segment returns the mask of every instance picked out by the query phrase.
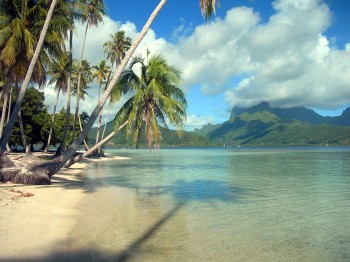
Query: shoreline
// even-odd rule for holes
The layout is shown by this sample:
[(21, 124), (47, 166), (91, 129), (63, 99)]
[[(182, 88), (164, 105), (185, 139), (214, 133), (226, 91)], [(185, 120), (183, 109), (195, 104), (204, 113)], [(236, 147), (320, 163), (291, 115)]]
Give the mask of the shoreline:
[(96, 159), (86, 159), (67, 168), (65, 168), (52, 177), (52, 185), (23, 185), (8, 183), (0, 183), (0, 240), (1, 246), (0, 261), (37, 260), (41, 260), (49, 257), (51, 253), (63, 252), (67, 249), (69, 235), (75, 227), (81, 214), (80, 205), (82, 201), (87, 195), (87, 191), (85, 187), (85, 182), (86, 178), (84, 172), (91, 163), (96, 162), (123, 158), (107, 156), (106, 159), (102, 158)]

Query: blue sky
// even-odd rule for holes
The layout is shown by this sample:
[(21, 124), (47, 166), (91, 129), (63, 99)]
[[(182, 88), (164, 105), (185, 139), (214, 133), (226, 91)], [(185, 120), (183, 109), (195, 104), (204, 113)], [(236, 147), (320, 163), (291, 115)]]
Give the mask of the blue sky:
[[(154, 53), (161, 53), (167, 57), (168, 61), (183, 71), (183, 85), (188, 101), (188, 117), (186, 125), (188, 130), (210, 123), (220, 123), (227, 120), (233, 106), (251, 106), (263, 101), (268, 101), (274, 107), (305, 106), (325, 115), (339, 115), (345, 107), (350, 106), (350, 32), (348, 28), (350, 24), (350, 0), (278, 0), (274, 1), (260, 0), (221, 0), (215, 16), (207, 23), (203, 18), (199, 9), (199, 0), (168, 0), (165, 6), (154, 22), (150, 31), (136, 52), (144, 55), (147, 47)], [(109, 17), (97, 28), (89, 28), (85, 57), (92, 64), (96, 64), (105, 57), (102, 46), (108, 39), (110, 34), (122, 29), (134, 40), (158, 1), (154, 0), (117, 1), (107, 0), (105, 3)], [(86, 100), (84, 107), (86, 111), (92, 110), (97, 96), (94, 90)], [(77, 31), (75, 47), (76, 58), (81, 46), (82, 33), (84, 26), (80, 25)], [(111, 109), (117, 111), (122, 101)]]

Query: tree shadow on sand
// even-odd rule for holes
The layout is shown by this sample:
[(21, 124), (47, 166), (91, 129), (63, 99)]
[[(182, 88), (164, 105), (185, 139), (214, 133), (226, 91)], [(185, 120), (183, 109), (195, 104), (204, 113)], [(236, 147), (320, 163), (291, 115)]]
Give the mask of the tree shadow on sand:
[[(128, 261), (131, 259), (142, 255), (146, 248), (144, 244), (155, 236), (155, 234), (166, 227), (167, 222), (189, 203), (193, 201), (203, 203), (211, 203), (222, 202), (233, 203), (241, 201), (243, 196), (249, 193), (250, 190), (237, 186), (230, 185), (223, 182), (212, 180), (199, 180), (189, 181), (179, 180), (169, 186), (151, 188), (150, 191), (156, 192), (157, 195), (169, 195), (175, 199), (174, 205), (143, 232), (138, 237), (134, 239), (130, 245), (122, 251), (106, 253), (99, 250), (97, 242), (81, 250), (54, 253), (44, 258), (40, 258), (40, 261), (124, 261)], [(37, 259), (18, 260), (15, 259), (6, 261), (37, 261)], [(146, 252), (158, 252), (152, 248), (152, 250), (146, 250)], [(133, 187), (130, 183), (129, 187)]]

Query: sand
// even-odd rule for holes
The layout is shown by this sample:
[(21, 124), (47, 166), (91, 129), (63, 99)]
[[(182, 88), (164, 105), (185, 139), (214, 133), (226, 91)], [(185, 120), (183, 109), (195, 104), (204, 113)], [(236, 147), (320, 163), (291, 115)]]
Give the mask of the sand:
[(67, 241), (69, 234), (75, 226), (80, 213), (79, 205), (82, 200), (87, 194), (84, 187), (84, 171), (90, 162), (95, 161), (101, 161), (101, 159), (80, 162), (73, 165), (69, 169), (64, 169), (54, 176), (52, 180), (52, 185), (38, 186), (29, 186), (6, 183), (0, 183), (0, 261), (31, 261), (46, 260), (53, 254), (58, 254), (65, 251), (67, 247)]

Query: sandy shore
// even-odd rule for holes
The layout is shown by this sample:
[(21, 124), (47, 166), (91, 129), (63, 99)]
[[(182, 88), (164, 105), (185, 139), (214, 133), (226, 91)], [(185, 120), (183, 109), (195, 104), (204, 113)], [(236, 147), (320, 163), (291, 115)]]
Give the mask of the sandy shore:
[[(84, 172), (90, 161), (101, 161), (100, 160), (90, 160), (75, 164), (68, 169), (64, 169), (53, 177), (51, 186), (28, 186), (12, 184), (8, 183), (0, 185), (0, 261), (33, 261), (44, 260), (53, 253), (58, 253), (65, 248), (69, 234), (75, 226), (80, 212), (79, 205), (84, 196), (87, 194), (84, 187)], [(112, 158), (107, 158), (104, 160), (109, 160)]]

